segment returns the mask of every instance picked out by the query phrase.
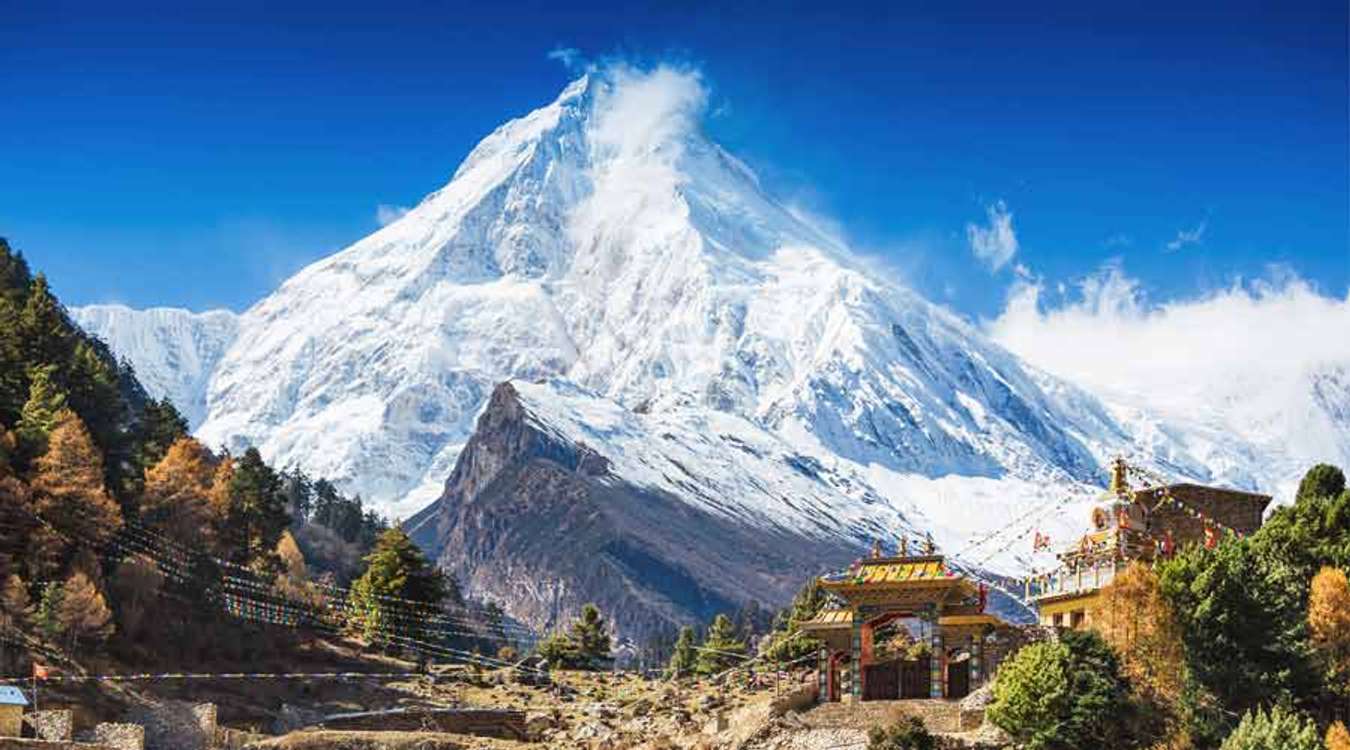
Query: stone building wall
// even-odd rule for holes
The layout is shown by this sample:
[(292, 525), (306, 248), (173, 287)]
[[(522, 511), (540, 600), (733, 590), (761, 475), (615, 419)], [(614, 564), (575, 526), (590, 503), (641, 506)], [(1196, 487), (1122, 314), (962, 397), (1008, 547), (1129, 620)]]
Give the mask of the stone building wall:
[[(1248, 535), (1260, 528), (1264, 511), (1272, 498), (1264, 495), (1190, 484), (1180, 484), (1169, 486), (1171, 496), (1184, 505), (1227, 527)], [(1171, 529), (1175, 543), (1179, 548), (1189, 543), (1204, 543), (1204, 522), (1169, 503), (1165, 503), (1151, 513), (1151, 529), (1154, 534), (1162, 534), (1161, 529)], [(1136, 492), (1136, 499), (1151, 509), (1160, 501), (1160, 490)]]
[(67, 709), (54, 709), (31, 712), (25, 717), (26, 723), (33, 728), (33, 733), (36, 738), (54, 742), (61, 741), (70, 741), (73, 737), (74, 720), (73, 711)]
[(94, 742), (111, 750), (145, 750), (145, 728), (135, 724), (107, 723), (100, 723), (94, 727)]

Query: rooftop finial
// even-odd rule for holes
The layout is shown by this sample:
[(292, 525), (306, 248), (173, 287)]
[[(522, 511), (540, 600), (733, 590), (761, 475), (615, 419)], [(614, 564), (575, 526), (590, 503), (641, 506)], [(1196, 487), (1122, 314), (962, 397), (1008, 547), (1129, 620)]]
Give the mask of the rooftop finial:
[(1117, 456), (1113, 462), (1111, 480), (1109, 488), (1110, 492), (1118, 496), (1128, 495), (1130, 490), (1127, 477), (1127, 465), (1123, 457)]

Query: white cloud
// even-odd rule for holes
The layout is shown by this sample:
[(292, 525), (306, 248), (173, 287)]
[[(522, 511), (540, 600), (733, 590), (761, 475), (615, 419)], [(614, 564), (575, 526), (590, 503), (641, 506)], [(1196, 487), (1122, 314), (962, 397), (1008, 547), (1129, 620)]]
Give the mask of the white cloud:
[(1198, 245), (1202, 243), (1207, 227), (1208, 219), (1203, 219), (1199, 224), (1192, 228), (1179, 230), (1174, 238), (1165, 244), (1168, 252), (1174, 252), (1191, 245)]
[(1019, 245), (1012, 224), (1012, 215), (1003, 201), (1000, 200), (987, 207), (988, 225), (982, 226), (971, 222), (966, 225), (967, 240), (974, 255), (995, 271), (1006, 265), (1018, 251)]
[(647, 72), (619, 61), (608, 66), (605, 71), (611, 85), (605, 88), (596, 105), (598, 115), (592, 134), (594, 141), (601, 146), (614, 149), (619, 156), (638, 156), (675, 145), (679, 137), (696, 129), (707, 104), (708, 94), (699, 71), (662, 64)]
[(587, 67), (586, 61), (579, 50), (573, 47), (563, 47), (559, 46), (551, 50), (547, 54), (547, 59), (554, 60), (560, 62), (564, 67), (570, 71), (577, 71)]
[(376, 220), (380, 226), (386, 226), (401, 218), (409, 212), (409, 207), (385, 204), (379, 204), (376, 209)]
[(1340, 299), (1323, 294), (1288, 269), (1272, 267), (1264, 279), (1242, 282), (1194, 297), (1154, 304), (1138, 280), (1128, 276), (1118, 261), (1078, 282), (1070, 294), (1049, 292), (1044, 281), (1029, 274), (1015, 281), (1002, 315), (985, 326), (992, 338), (1027, 362), (1114, 402), (1206, 426), (1216, 436), (1235, 435), (1258, 446), (1279, 482), (1317, 460), (1350, 460), (1350, 425), (1338, 424), (1333, 412), (1350, 407), (1350, 296)]

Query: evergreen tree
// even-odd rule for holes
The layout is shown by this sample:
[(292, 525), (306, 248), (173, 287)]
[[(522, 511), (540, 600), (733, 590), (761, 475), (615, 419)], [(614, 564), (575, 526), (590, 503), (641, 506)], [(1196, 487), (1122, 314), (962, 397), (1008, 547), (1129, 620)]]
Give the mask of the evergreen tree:
[(26, 379), (27, 368), (23, 353), (19, 330), (19, 309), (12, 300), (0, 291), (0, 423), (13, 424), (17, 422), (20, 410), (27, 398), (28, 390)]
[(584, 605), (578, 618), (570, 625), (568, 637), (575, 646), (577, 654), (585, 663), (588, 668), (603, 668), (610, 661), (611, 641), (606, 624), (597, 606), (589, 603)]
[(420, 603), (434, 608), (439, 607), (449, 594), (449, 585), (445, 576), (429, 562), (422, 552), (401, 529), (393, 528), (381, 535), (374, 549), (366, 558), (366, 570), (351, 586), (350, 601), (358, 619), (356, 625), (364, 630), (368, 638), (385, 630), (386, 622), (396, 620), (405, 625), (404, 630), (417, 627), (396, 611), (405, 608), (404, 603), (392, 600), (402, 599)]
[(550, 635), (539, 644), (536, 649), (536, 654), (547, 662), (550, 668), (559, 669), (573, 669), (582, 667), (583, 662), (574, 643), (564, 633), (556, 632)]
[(56, 609), (56, 615), (60, 631), (66, 637), (69, 650), (76, 651), (83, 641), (105, 641), (113, 634), (112, 614), (102, 594), (84, 572), (76, 571), (64, 584), (61, 600)]
[(21, 253), (13, 250), (4, 238), (0, 236), (0, 298), (4, 298), (17, 308), (21, 308), (25, 302), (28, 288), (32, 280), (29, 266)]
[(1296, 501), (1315, 498), (1334, 498), (1346, 490), (1346, 478), (1342, 470), (1336, 466), (1325, 464), (1317, 464), (1306, 473), (1302, 479), (1296, 494)]
[(1151, 747), (1163, 728), (1132, 698), (1130, 688), (1121, 671), (1115, 654), (1095, 632), (1064, 631), (1057, 642), (1039, 642), (1023, 648), (1001, 666), (993, 688), (994, 700), (986, 714), (989, 721), (1008, 732), (1020, 746), (1032, 750), (1086, 750), (1090, 748), (1110, 748), (1117, 750)]
[(122, 524), (120, 509), (105, 490), (102, 460), (87, 430), (74, 413), (66, 408), (58, 414), (56, 427), (50, 433), (48, 450), (38, 461), (32, 484), (35, 510), (46, 523), (38, 528), (34, 542), (42, 550), (41, 559), (46, 568), (42, 571), (45, 578), (59, 570), (79, 549), (94, 549), (106, 542)]
[(55, 365), (46, 365), (33, 368), (29, 374), (29, 395), (22, 408), (16, 432), (19, 442), (20, 465), (24, 465), (46, 452), (48, 437), (56, 425), (58, 416), (66, 407), (66, 396), (54, 381)]
[(740, 663), (746, 652), (746, 644), (736, 639), (735, 628), (731, 620), (724, 614), (719, 614), (714, 618), (696, 662), (696, 670), (698, 674), (708, 676), (720, 673)]
[(818, 579), (812, 578), (796, 594), (790, 606), (779, 612), (775, 619), (774, 632), (770, 634), (767, 644), (760, 648), (768, 658), (779, 661), (793, 661), (814, 652), (819, 646), (819, 641), (806, 635), (800, 628), (801, 624), (815, 618), (827, 605), (829, 598), (827, 593), (820, 585)]
[(126, 442), (122, 430), (126, 416), (126, 405), (121, 396), (118, 375), (114, 364), (102, 357), (98, 349), (89, 341), (77, 340), (68, 364), (64, 369), (64, 380), (67, 385), (67, 395), (70, 406), (82, 419), (100, 447), (105, 451)]
[(210, 549), (214, 542), (212, 535), (213, 526), (210, 500), (215, 471), (209, 451), (198, 441), (190, 437), (180, 437), (170, 446), (161, 459), (145, 473), (143, 496), (141, 506), (142, 520), (172, 537), (195, 547), (200, 544)]
[(1303, 641), (1304, 605), (1290, 611), (1287, 596), (1248, 541), (1226, 538), (1213, 550), (1193, 545), (1158, 567), (1159, 584), (1180, 624), (1185, 646), (1187, 673), (1194, 679), (1193, 692), (1214, 696), (1222, 712), (1191, 712), (1191, 740), (1202, 746), (1217, 744), (1230, 724), (1222, 717), (1238, 715), (1260, 705), (1268, 705), (1307, 694), (1313, 674)]
[(69, 362), (73, 351), (75, 338), (72, 334), (73, 329), (61, 305), (51, 293), (45, 276), (39, 273), (31, 283), (19, 319), (20, 339), (24, 348), (25, 359), (31, 366), (50, 365), (62, 366)]
[(234, 465), (225, 500), (225, 513), (217, 528), (223, 552), (227, 560), (242, 565), (250, 566), (266, 576), (276, 575), (281, 565), (274, 552), (281, 535), (290, 522), (286, 515), (280, 481), (276, 474), (263, 460), (256, 448), (249, 448)]
[(39, 634), (49, 640), (56, 640), (60, 633), (60, 625), (59, 614), (64, 596), (64, 587), (60, 581), (51, 581), (42, 587), (40, 597), (33, 616), (33, 622)]
[(142, 410), (135, 431), (135, 464), (141, 473), (158, 464), (173, 444), (188, 435), (188, 423), (168, 399), (147, 401)]
[(1244, 715), (1238, 727), (1223, 742), (1220, 750), (1322, 750), (1323, 746), (1314, 720), (1278, 704), (1268, 712), (1258, 708)]
[(685, 677), (694, 673), (698, 656), (696, 630), (691, 626), (684, 626), (680, 630), (668, 668), (669, 677), (678, 678)]
[(285, 472), (282, 476), (283, 494), (285, 498), (287, 510), (294, 524), (302, 525), (308, 521), (313, 508), (314, 484), (302, 470), (297, 470), (293, 472)]

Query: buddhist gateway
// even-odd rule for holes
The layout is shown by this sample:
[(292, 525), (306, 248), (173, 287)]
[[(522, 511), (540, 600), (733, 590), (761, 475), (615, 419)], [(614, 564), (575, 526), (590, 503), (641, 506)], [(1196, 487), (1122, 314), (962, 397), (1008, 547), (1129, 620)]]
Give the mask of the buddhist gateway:
[[(801, 628), (822, 642), (818, 657), (819, 692), (822, 701), (884, 700), (910, 698), (958, 699), (981, 686), (1020, 638), (1016, 627), (985, 611), (988, 590), (955, 571), (929, 544), (922, 555), (910, 555), (908, 542), (901, 541), (895, 557), (884, 557), (875, 545), (870, 558), (857, 561), (847, 570), (820, 578), (820, 585), (844, 605), (824, 610)], [(1087, 627), (1098, 591), (1133, 561), (1150, 562), (1190, 543), (1213, 545), (1223, 533), (1247, 535), (1258, 529), (1270, 496), (1185, 483), (1131, 490), (1127, 479), (1133, 470), (1117, 458), (1103, 504), (1094, 509), (1089, 532), (1065, 548), (1054, 571), (1033, 576), (1025, 582), (1025, 601), (1036, 606), (1041, 625), (1074, 628)]]

